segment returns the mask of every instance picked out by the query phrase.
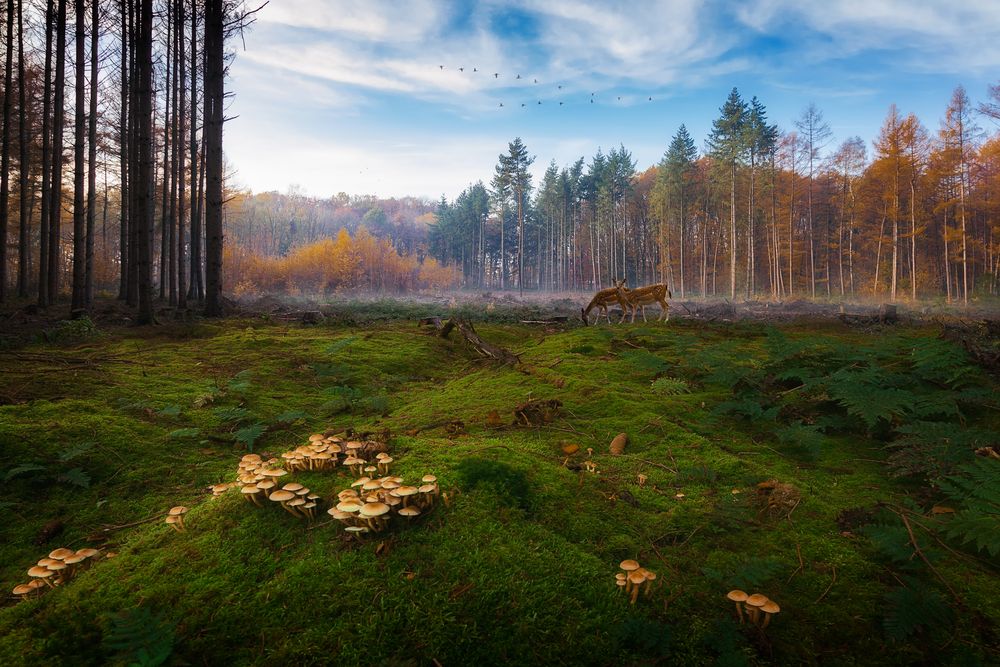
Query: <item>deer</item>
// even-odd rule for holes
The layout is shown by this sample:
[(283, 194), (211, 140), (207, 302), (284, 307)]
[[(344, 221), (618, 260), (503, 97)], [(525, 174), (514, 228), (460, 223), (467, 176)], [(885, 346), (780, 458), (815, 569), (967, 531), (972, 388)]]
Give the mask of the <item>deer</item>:
[[(626, 315), (627, 302), (622, 300), (621, 294), (619, 290), (625, 288), (625, 279), (615, 281), (614, 287), (601, 290), (595, 293), (593, 297), (585, 309), (581, 309), (581, 317), (585, 325), (589, 325), (589, 313), (595, 308), (599, 308), (603, 313), (607, 319), (609, 324), (611, 323), (608, 311), (608, 306), (615, 303), (619, 304), (623, 310), (622, 317), (619, 321), (619, 323), (623, 322)], [(596, 322), (599, 322), (601, 313), (599, 311)]]
[(645, 306), (655, 303), (660, 304), (661, 312), (656, 321), (669, 321), (669, 306), (666, 299), (672, 298), (672, 294), (665, 284), (661, 283), (646, 286), (630, 290), (622, 284), (615, 287), (619, 294), (619, 300), (625, 304), (626, 308), (630, 308), (632, 313), (630, 323), (634, 323), (637, 309), (642, 308), (643, 322), (648, 322), (645, 313)]

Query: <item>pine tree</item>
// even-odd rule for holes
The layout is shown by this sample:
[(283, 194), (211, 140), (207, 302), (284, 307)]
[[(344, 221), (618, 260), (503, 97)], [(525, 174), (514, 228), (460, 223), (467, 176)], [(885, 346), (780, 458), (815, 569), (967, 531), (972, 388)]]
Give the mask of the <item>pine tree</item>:
[(713, 121), (713, 128), (708, 140), (708, 145), (712, 158), (728, 168), (730, 179), (730, 287), (731, 297), (735, 299), (736, 287), (736, 189), (737, 167), (744, 159), (747, 153), (747, 146), (745, 128), (748, 117), (748, 107), (739, 94), (738, 90), (734, 87), (720, 111), (720, 117)]

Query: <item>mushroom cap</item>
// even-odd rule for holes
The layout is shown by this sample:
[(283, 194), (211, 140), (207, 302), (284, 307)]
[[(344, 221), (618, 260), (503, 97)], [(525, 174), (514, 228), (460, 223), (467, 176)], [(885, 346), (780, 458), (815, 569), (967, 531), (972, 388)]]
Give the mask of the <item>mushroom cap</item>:
[(736, 602), (742, 602), (746, 601), (749, 597), (747, 593), (743, 591), (738, 589), (734, 589), (728, 593), (726, 597), (731, 601)]
[(317, 494), (313, 493), (308, 493), (310, 494), (306, 495), (307, 500), (314, 501), (322, 499), (320, 498), (322, 497)]
[(369, 465), (364, 468), (364, 472), (369, 473), (374, 473), (378, 471), (378, 470), (377, 466), (376, 466)]
[(306, 500), (297, 497), (294, 499), (289, 501), (287, 504), (292, 507), (297, 507), (306, 504)]
[(78, 563), (86, 560), (86, 557), (78, 554), (74, 554), (74, 555), (66, 557), (63, 561), (66, 565), (74, 565)]
[(341, 521), (346, 521), (354, 516), (352, 513), (348, 512), (341, 511), (334, 507), (328, 510), (327, 513), (336, 520)]
[(657, 579), (656, 573), (650, 570), (643, 568), (640, 570), (648, 581), (652, 581)]
[(256, 486), (262, 491), (266, 491), (275, 487), (276, 484), (273, 480), (265, 479), (257, 482)]
[(386, 494), (386, 496), (383, 501), (387, 504), (393, 507), (397, 506), (403, 502), (401, 498), (394, 496), (390, 494)]
[(420, 515), (421, 511), (417, 508), (413, 507), (406, 507), (398, 510), (398, 515), (410, 518)]
[(422, 482), (426, 484), (434, 484), (437, 480), (436, 476), (429, 474), (428, 475), (424, 475), (421, 479)]
[(362, 505), (361, 503), (355, 500), (346, 500), (348, 501), (343, 501), (336, 505), (336, 509), (343, 512), (352, 513), (357, 512), (361, 509)]
[(33, 579), (26, 584), (28, 586), (33, 590), (45, 587), (45, 583), (40, 579), (35, 578), (37, 579)]
[(382, 488), (386, 490), (391, 490), (399, 488), (401, 484), (391, 479), (387, 479), (381, 483)]
[(627, 585), (627, 583), (625, 579), (618, 579), (620, 580), (616, 580), (616, 585), (620, 587), (623, 587)]
[(241, 488), (241, 493), (250, 495), (259, 493), (264, 490), (256, 485), (250, 484), (252, 485), (246, 485)]
[(335, 443), (330, 443), (326, 451), (333, 454), (341, 453), (343, 451), (339, 444)]
[(367, 517), (375, 517), (380, 516), (386, 513), (390, 510), (389, 506), (380, 502), (368, 502), (360, 508), (360, 515)]
[(86, 558), (93, 558), (99, 554), (99, 550), (91, 548), (83, 548), (76, 551), (76, 554), (83, 556)]
[(365, 483), (362, 487), (362, 491), (373, 491), (382, 488), (382, 484), (376, 480), (372, 480)]
[(325, 439), (326, 437), (325, 435), (320, 433), (315, 433), (317, 434), (311, 434), (308, 439), (310, 442), (321, 441)]
[(46, 567), (38, 566), (34, 566), (27, 571), (28, 576), (36, 578), (47, 578), (54, 575), (54, 572)]
[(49, 563), (46, 567), (49, 570), (55, 572), (60, 571), (67, 568), (68, 566), (65, 562), (61, 561), (54, 561)]
[(416, 494), (419, 490), (418, 487), (412, 486), (400, 486), (393, 490), (394, 495), (400, 497), (404, 497)]
[(351, 489), (350, 489), (339, 492), (337, 495), (338, 499), (342, 501), (351, 498), (358, 498), (358, 493)]
[(302, 488), (297, 491), (295, 491), (295, 494), (300, 497), (305, 497), (311, 494), (311, 490), (305, 487)]
[(746, 604), (755, 607), (761, 607), (769, 601), (767, 597), (761, 594), (757, 593), (749, 596), (745, 601)]
[(624, 582), (626, 579), (626, 575), (623, 573), (617, 573), (615, 576), (618, 581)]
[(386, 452), (377, 452), (375, 456), (376, 459), (381, 460), (386, 458), (390, 458), (390, 455)]
[(636, 570), (640, 567), (638, 562), (629, 558), (628, 560), (623, 560), (620, 564), (620, 568), (626, 572), (630, 572)]
[(49, 553), (49, 559), (62, 560), (65, 558), (74, 554), (75, 552), (72, 550), (64, 548), (58, 548)]
[(179, 523), (180, 519), (175, 515), (170, 515), (172, 516), (167, 516), (165, 519), (165, 523), (169, 525), (171, 525)]
[(242, 462), (261, 462), (261, 455), (254, 453), (249, 453), (242, 456), (241, 459)]
[(344, 530), (351, 533), (361, 533), (368, 532), (368, 528), (364, 526), (347, 526)]
[(26, 595), (32, 592), (36, 588), (28, 584), (20, 584), (13, 589), (12, 592), (13, 595)]
[(765, 613), (771, 614), (775, 614), (780, 612), (780, 608), (778, 604), (771, 600), (768, 600), (764, 605), (760, 606), (760, 610)]
[(394, 462), (394, 459), (390, 456), (386, 455), (386, 456), (378, 458), (378, 460), (381, 464), (386, 465), (390, 464)]
[(169, 516), (176, 516), (185, 514), (188, 510), (188, 508), (183, 506), (175, 506), (169, 510)]
[[(365, 476), (358, 479), (350, 485), (352, 488), (357, 487), (362, 487), (372, 479), (369, 477)], [(348, 462), (350, 459), (344, 461), (344, 464), (350, 465)]]
[(298, 483), (292, 482), (282, 486), (282, 489), (288, 491), (292, 492), (296, 492), (300, 490), (305, 487), (303, 485)]
[(270, 500), (278, 502), (286, 502), (295, 498), (296, 498), (295, 494), (289, 491), (283, 490), (278, 490), (273, 492), (270, 496)]
[(41, 558), (37, 563), (38, 566), (43, 567), (47, 567), (51, 564), (62, 562), (58, 560), (50, 558)]
[(635, 585), (636, 584), (641, 584), (646, 580), (646, 576), (638, 570), (634, 570), (628, 574), (628, 581)]
[(272, 477), (276, 478), (288, 474), (287, 471), (281, 468), (269, 468), (269, 469), (260, 470), (260, 474), (266, 477)]

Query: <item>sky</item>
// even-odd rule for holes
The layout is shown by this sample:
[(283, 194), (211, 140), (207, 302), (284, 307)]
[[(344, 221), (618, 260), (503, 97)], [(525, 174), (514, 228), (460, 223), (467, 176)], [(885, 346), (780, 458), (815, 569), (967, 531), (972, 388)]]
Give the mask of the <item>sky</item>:
[(454, 197), (478, 179), (488, 184), (498, 157), (513, 138), (520, 136), (536, 159), (533, 170), (537, 179), (552, 159), (561, 167), (623, 144), (642, 170), (658, 162), (681, 123), (686, 125), (701, 151), (717, 112), (734, 86), (747, 101), (755, 95), (766, 106), (770, 121), (789, 131), (806, 106), (815, 102), (833, 131), (829, 151), (849, 137), (860, 136), (871, 146), (891, 104), (916, 115), (935, 133), (955, 86), (964, 85), (973, 103), (986, 99), (988, 85), (1000, 82), (1000, 0), (514, 0), (510, 1), (382, 0), (270, 0), (244, 38), (228, 43), (236, 52), (226, 90), (235, 93), (226, 114), (225, 149), (239, 184), (256, 192), (296, 188), (312, 196), (352, 195)]

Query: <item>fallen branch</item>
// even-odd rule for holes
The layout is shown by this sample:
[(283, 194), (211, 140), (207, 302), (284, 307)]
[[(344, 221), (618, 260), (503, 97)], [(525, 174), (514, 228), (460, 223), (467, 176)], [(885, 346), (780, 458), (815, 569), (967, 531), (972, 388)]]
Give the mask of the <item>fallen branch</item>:
[(833, 576), (831, 582), (821, 595), (813, 602), (816, 604), (823, 600), (837, 580), (836, 568), (835, 564), (832, 568)]
[(919, 547), (910, 523), (905, 514), (893, 510), (902, 520), (907, 530), (911, 544), (914, 548), (915, 552), (947, 589), (959, 605), (963, 604), (962, 600), (951, 586), (932, 564)]
[(453, 329), (457, 328), (462, 335), (466, 343), (471, 347), (481, 356), (500, 362), (505, 365), (515, 366), (521, 364), (518, 356), (506, 349), (483, 340), (478, 334), (470, 322), (462, 318), (452, 318), (444, 322), (438, 317), (422, 318), (419, 322), (419, 326), (434, 326), (438, 331), (440, 337), (447, 338)]

